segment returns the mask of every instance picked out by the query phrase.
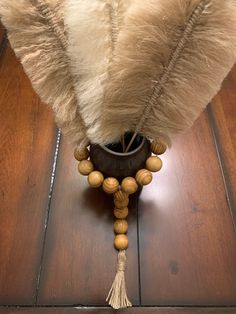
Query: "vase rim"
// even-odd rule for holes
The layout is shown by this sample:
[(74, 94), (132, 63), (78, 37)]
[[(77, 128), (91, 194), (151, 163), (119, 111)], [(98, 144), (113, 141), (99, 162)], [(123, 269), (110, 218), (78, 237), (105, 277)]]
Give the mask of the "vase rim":
[(126, 153), (122, 153), (116, 152), (110, 149), (104, 145), (99, 145), (102, 149), (109, 153), (109, 154), (117, 156), (122, 157), (130, 156), (136, 153), (140, 150), (141, 150), (144, 145), (146, 141), (146, 138), (142, 136), (142, 140), (138, 147), (131, 151)]

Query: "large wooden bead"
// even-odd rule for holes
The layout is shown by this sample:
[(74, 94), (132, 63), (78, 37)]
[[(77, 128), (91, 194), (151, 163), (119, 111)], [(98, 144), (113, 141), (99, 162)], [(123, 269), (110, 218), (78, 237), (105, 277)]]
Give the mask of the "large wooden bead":
[(78, 168), (78, 170), (80, 174), (85, 175), (89, 175), (94, 169), (93, 163), (91, 161), (87, 160), (83, 160), (79, 163)]
[(117, 179), (112, 177), (109, 177), (105, 179), (103, 183), (103, 190), (108, 194), (112, 194), (118, 191), (119, 187), (119, 183)]
[(137, 172), (136, 177), (137, 182), (141, 185), (149, 185), (147, 184), (151, 183), (152, 179), (152, 174), (149, 170), (143, 169), (142, 169)]
[(123, 219), (127, 218), (128, 214), (128, 207), (123, 207), (125, 208), (115, 208), (114, 211), (114, 216), (118, 219)]
[(117, 200), (121, 200), (119, 201), (126, 200), (128, 199), (128, 194), (121, 190), (117, 191), (115, 194), (114, 192), (114, 198)]
[(163, 154), (163, 152), (164, 154), (167, 148), (166, 144), (161, 142), (155, 141), (154, 140), (151, 144), (151, 150), (154, 154), (159, 155)]
[(114, 245), (117, 250), (126, 250), (128, 247), (128, 238), (127, 236), (123, 234), (118, 234), (120, 235), (116, 235), (114, 241)]
[(122, 181), (121, 186), (122, 190), (128, 194), (132, 194), (136, 192), (138, 188), (138, 185), (136, 181), (133, 177), (127, 177)]
[(114, 224), (114, 232), (117, 234), (123, 234), (127, 233), (128, 229), (128, 222), (124, 219), (117, 219)]
[(155, 156), (152, 156), (148, 158), (146, 162), (146, 167), (149, 171), (154, 172), (160, 171), (162, 167), (162, 161), (159, 157)]
[(102, 184), (104, 180), (103, 174), (100, 172), (98, 171), (94, 171), (90, 173), (88, 177), (88, 182), (91, 187), (96, 188), (100, 187)]
[(121, 200), (117, 199), (114, 199), (115, 208), (121, 209), (122, 208), (127, 207), (129, 203), (129, 199), (128, 198), (126, 199)]
[(74, 151), (74, 155), (75, 159), (79, 161), (86, 160), (89, 156), (89, 150), (86, 148), (82, 148), (84, 149), (75, 149)]

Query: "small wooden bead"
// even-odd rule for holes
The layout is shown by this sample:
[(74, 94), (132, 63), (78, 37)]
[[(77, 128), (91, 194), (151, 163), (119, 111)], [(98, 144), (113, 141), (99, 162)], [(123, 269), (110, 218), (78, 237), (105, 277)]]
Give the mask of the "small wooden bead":
[(123, 234), (118, 234), (120, 235), (116, 235), (114, 241), (114, 245), (117, 250), (126, 250), (128, 247), (128, 238), (127, 236)]
[(117, 219), (114, 224), (114, 232), (117, 234), (126, 234), (128, 230), (128, 222), (124, 219)]
[(91, 161), (87, 160), (83, 160), (79, 163), (78, 168), (78, 170), (80, 174), (85, 175), (89, 175), (94, 169), (93, 163)]
[(114, 198), (117, 200), (121, 200), (119, 201), (126, 200), (128, 199), (128, 194), (121, 190), (117, 191), (115, 194), (114, 192)]
[(138, 188), (138, 185), (136, 181), (133, 177), (127, 177), (122, 181), (121, 186), (122, 190), (128, 194), (132, 194), (136, 192)]
[(136, 177), (137, 182), (141, 185), (149, 185), (147, 184), (151, 183), (152, 179), (152, 174), (149, 170), (143, 169), (142, 169), (137, 172)]
[(146, 162), (146, 167), (149, 171), (154, 172), (160, 171), (162, 167), (162, 161), (159, 157), (155, 156), (152, 156), (148, 158)]
[(104, 180), (103, 174), (101, 172), (97, 171), (94, 171), (90, 173), (88, 177), (88, 183), (89, 183), (91, 187), (96, 188), (100, 187), (102, 184)]
[(155, 141), (154, 140), (151, 144), (151, 150), (154, 154), (159, 155), (163, 154), (163, 152), (164, 154), (167, 148), (166, 144), (161, 142)]
[(89, 156), (89, 150), (86, 148), (82, 148), (84, 149), (75, 149), (74, 151), (74, 155), (75, 159), (79, 161), (86, 160)]
[(125, 208), (115, 208), (114, 211), (114, 216), (118, 219), (123, 219), (127, 218), (128, 214), (128, 207), (123, 207)]
[(117, 179), (112, 177), (109, 177), (105, 179), (103, 183), (103, 188), (104, 192), (106, 192), (108, 194), (112, 194), (118, 191), (119, 187), (119, 183)]
[(119, 199), (114, 199), (115, 208), (121, 209), (122, 208), (127, 207), (129, 203), (129, 199), (127, 198), (128, 199), (118, 200)]

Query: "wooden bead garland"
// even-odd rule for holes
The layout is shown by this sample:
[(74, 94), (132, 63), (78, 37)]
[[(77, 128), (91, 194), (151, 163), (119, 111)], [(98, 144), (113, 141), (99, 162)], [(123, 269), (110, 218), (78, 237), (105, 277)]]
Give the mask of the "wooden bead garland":
[(120, 201), (127, 200), (129, 196), (128, 195), (128, 194), (121, 190), (117, 191), (115, 194), (114, 192), (114, 197), (115, 199)]
[(82, 160), (78, 165), (78, 169), (79, 173), (85, 176), (89, 175), (94, 169), (93, 163), (91, 161), (87, 160)]
[(127, 220), (123, 219), (117, 219), (114, 224), (114, 232), (117, 234), (125, 234), (127, 232), (128, 228), (128, 224)]
[(114, 199), (115, 208), (116, 208), (120, 209), (128, 206), (129, 202), (129, 198), (121, 200), (117, 199)]
[(136, 192), (138, 189), (138, 185), (135, 179), (131, 177), (127, 177), (122, 181), (121, 186), (122, 190), (128, 194), (132, 194)]
[(106, 192), (108, 194), (112, 194), (118, 191), (119, 187), (119, 183), (117, 179), (112, 177), (109, 177), (105, 179), (103, 183), (103, 188), (104, 192)]
[(75, 149), (74, 151), (74, 155), (75, 159), (79, 161), (86, 160), (89, 156), (89, 150), (86, 148), (82, 148), (84, 149)]
[(123, 219), (127, 218), (128, 214), (128, 207), (123, 207), (125, 208), (115, 208), (114, 211), (114, 216), (118, 219)]
[(152, 156), (148, 158), (146, 162), (146, 166), (147, 170), (151, 171), (152, 172), (156, 172), (161, 170), (162, 166), (162, 161), (159, 157), (155, 156)]
[(164, 154), (167, 148), (166, 144), (163, 143), (158, 141), (153, 141), (151, 144), (151, 150), (154, 154), (159, 155), (163, 154), (163, 152)]
[[(129, 242), (126, 234), (128, 231), (128, 223), (126, 219), (129, 212), (128, 208), (129, 200), (129, 195), (135, 193), (138, 189), (138, 185), (144, 186), (152, 182), (152, 172), (160, 171), (162, 167), (162, 162), (160, 158), (156, 156), (149, 157), (146, 161), (146, 169), (142, 169), (137, 172), (135, 178), (131, 177), (127, 177), (122, 180), (121, 185), (119, 185), (119, 181), (115, 178), (111, 177), (105, 178), (101, 172), (94, 169), (93, 163), (89, 160), (87, 160), (89, 156), (89, 151), (86, 147), (83, 149), (75, 149), (74, 153), (74, 157), (79, 161), (78, 170), (82, 175), (88, 175), (88, 182), (91, 187), (95, 188), (102, 187), (107, 194), (113, 194), (115, 207), (113, 211), (115, 217), (114, 228), (115, 235), (114, 242), (114, 247), (119, 251), (118, 256), (118, 264), (116, 276), (107, 298), (110, 304), (116, 308), (133, 306), (128, 299), (126, 294), (124, 273), (126, 260), (125, 252), (128, 247)], [(154, 141), (151, 144), (151, 150), (154, 154), (159, 155), (163, 154), (166, 150), (166, 144)]]
[(123, 234), (119, 234), (115, 236), (114, 243), (115, 248), (120, 251), (126, 250), (128, 247), (128, 237), (125, 235)]
[(88, 182), (91, 187), (96, 188), (100, 187), (103, 183), (104, 179), (104, 177), (102, 173), (98, 171), (93, 171), (89, 174), (88, 178)]
[(149, 170), (143, 169), (142, 169), (138, 171), (136, 175), (136, 179), (138, 183), (142, 186), (150, 184), (152, 180), (152, 174)]

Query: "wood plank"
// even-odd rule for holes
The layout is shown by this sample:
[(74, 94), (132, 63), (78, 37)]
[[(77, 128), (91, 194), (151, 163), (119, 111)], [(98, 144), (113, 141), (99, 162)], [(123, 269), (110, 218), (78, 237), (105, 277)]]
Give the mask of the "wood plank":
[(141, 293), (142, 305), (181, 305), (197, 306), (214, 305), (236, 305), (236, 238), (230, 212), (227, 203), (224, 185), (210, 129), (206, 111), (190, 131), (184, 135), (176, 138), (171, 149), (163, 156), (164, 166), (163, 170), (154, 177), (154, 182), (142, 192), (139, 204), (139, 232), (141, 275)]
[(37, 279), (43, 243), (45, 218), (47, 209), (50, 180), (55, 142), (55, 128), (51, 112), (39, 100), (33, 91), (29, 81), (23, 71), (12, 50), (8, 46), (0, 62), (0, 114), (1, 118), (0, 131), (0, 164), (1, 168), (0, 177), (0, 304), (33, 304), (35, 298)]
[[(102, 305), (106, 304), (105, 300), (115, 275), (116, 265), (117, 253), (113, 247), (113, 208), (112, 197), (107, 196), (103, 191), (88, 188), (87, 178), (82, 176), (77, 173), (77, 163), (74, 159), (72, 149), (64, 141), (61, 145), (58, 162), (57, 171), (51, 207), (51, 211), (45, 250), (45, 255), (40, 285), (38, 304), (43, 305), (59, 304), (66, 305), (74, 304), (87, 305)], [(126, 281), (129, 297), (134, 304), (139, 304), (139, 294), (137, 240), (136, 200), (134, 198), (131, 207), (131, 214), (129, 220), (129, 237), (130, 245), (128, 251), (128, 260)]]
[(212, 106), (210, 106), (210, 114), (216, 141), (218, 147), (220, 159), (221, 161), (228, 193), (229, 202), (231, 207), (233, 219), (234, 219), (235, 227), (236, 229), (236, 65), (230, 73), (224, 82), (223, 86), (221, 90), (216, 97), (212, 100)]
[[(130, 314), (128, 313), (137, 314), (236, 314), (236, 308), (167, 308), (141, 308), (143, 307), (137, 308), (134, 307), (129, 309), (123, 309), (119, 310), (119, 314)], [(18, 309), (14, 308), (0, 308), (0, 313), (3, 314), (45, 314), (114, 314), (114, 310), (107, 308), (70, 308), (19, 308)]]

